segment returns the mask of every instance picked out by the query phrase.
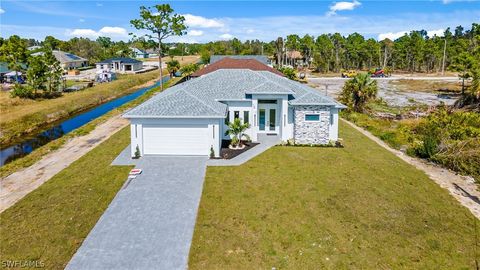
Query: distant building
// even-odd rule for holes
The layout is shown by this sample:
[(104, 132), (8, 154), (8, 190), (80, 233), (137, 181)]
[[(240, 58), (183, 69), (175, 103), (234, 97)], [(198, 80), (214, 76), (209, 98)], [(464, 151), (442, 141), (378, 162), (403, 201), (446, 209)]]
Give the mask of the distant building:
[(226, 57), (234, 59), (253, 59), (258, 61), (266, 65), (271, 66), (271, 62), (269, 58), (267, 56), (263, 55), (212, 55), (210, 58), (210, 64), (212, 64)]
[(104, 60), (100, 62), (96, 63), (96, 66), (97, 72), (105, 70), (108, 71), (120, 73), (134, 73), (134, 72), (142, 69), (143, 67), (143, 62), (135, 59), (123, 57), (119, 57), (117, 58), (112, 58)]
[(130, 48), (130, 49), (132, 52), (132, 57), (137, 58), (149, 58), (149, 53), (143, 50), (133, 47)]
[[(60, 63), (61, 67), (65, 70), (77, 69), (83, 67), (87, 67), (88, 65), (88, 60), (79, 56), (69, 53), (57, 50), (53, 50), (52, 52), (55, 57)], [(35, 56), (39, 55), (43, 55), (43, 52), (36, 52), (38, 53), (36, 53), (31, 54)]]
[(203, 68), (197, 71), (190, 75), (191, 78), (196, 78), (215, 71), (221, 69), (248, 69), (254, 71), (267, 71), (283, 77), (284, 75), (277, 70), (261, 62), (256, 59), (236, 59), (232, 57), (228, 56), (212, 64), (210, 64)]

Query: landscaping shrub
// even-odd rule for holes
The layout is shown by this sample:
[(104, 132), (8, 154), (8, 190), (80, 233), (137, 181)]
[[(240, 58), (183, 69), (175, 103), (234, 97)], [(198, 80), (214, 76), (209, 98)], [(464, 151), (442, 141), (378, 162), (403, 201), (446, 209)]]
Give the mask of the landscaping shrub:
[(453, 143), (447, 146), (432, 157), (432, 161), (440, 164), (448, 168), (461, 173), (464, 174), (470, 175), (475, 178), (478, 182), (480, 179), (480, 138), (474, 138), (466, 140)]

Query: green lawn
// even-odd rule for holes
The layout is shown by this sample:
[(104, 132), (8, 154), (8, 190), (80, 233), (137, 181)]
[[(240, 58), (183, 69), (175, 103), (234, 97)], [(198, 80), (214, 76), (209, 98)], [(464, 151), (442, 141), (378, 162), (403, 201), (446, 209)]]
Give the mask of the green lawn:
[(128, 126), (72, 164), (0, 215), (0, 261), (13, 260), (39, 260), (45, 265), (45, 269), (63, 269), (96, 223), (126, 179), (131, 166), (114, 167), (110, 166), (111, 161), (130, 143)]
[(345, 142), (346, 148), (275, 147), (241, 166), (235, 167), (209, 167), (207, 173), (189, 260), (189, 269), (294, 269), (473, 269), (475, 261), (475, 225), (476, 219), (444, 190), (428, 178), (425, 174), (402, 161), (353, 129), (341, 123), (340, 133)]

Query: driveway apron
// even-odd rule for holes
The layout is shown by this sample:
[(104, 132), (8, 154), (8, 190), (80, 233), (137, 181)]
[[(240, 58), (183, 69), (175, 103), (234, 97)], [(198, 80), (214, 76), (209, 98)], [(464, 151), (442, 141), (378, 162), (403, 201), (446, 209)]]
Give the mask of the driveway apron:
[(65, 269), (187, 269), (188, 255), (190, 247), (206, 169), (207, 157), (174, 157), (146, 156), (137, 161), (137, 167), (142, 169), (143, 173), (135, 179), (127, 181), (94, 227)]

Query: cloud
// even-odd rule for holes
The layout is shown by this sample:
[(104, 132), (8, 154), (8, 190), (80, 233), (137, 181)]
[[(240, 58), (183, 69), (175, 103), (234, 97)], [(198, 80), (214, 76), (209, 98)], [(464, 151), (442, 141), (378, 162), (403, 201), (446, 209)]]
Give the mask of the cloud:
[(182, 14), (185, 18), (185, 24), (190, 27), (207, 28), (220, 28), (224, 27), (224, 24), (220, 21), (216, 19), (211, 19), (200, 16), (198, 16), (190, 14)]
[(201, 36), (205, 33), (203, 31), (199, 30), (189, 30), (188, 33), (189, 36)]
[[(410, 32), (411, 30), (409, 31), (404, 31), (383, 33), (378, 35), (378, 40), (383, 40), (387, 38), (393, 41), (394, 40), (399, 38)], [(442, 37), (443, 37), (445, 29), (438, 29), (436, 30), (427, 30), (427, 36), (431, 38), (435, 36)], [(417, 29), (411, 29), (414, 30), (419, 30)]]
[(223, 34), (219, 36), (221, 39), (228, 40), (233, 38), (234, 36), (230, 34), (226, 33), (224, 34)]
[(361, 5), (361, 3), (356, 0), (352, 1), (354, 2), (343, 2), (345, 1), (340, 2), (336, 2), (332, 5), (330, 7), (330, 11), (326, 14), (328, 15), (332, 15), (336, 14), (337, 11), (350, 10), (352, 10)]
[(433, 30), (427, 31), (427, 35), (430, 37), (436, 36), (441, 37), (445, 36), (444, 35), (445, 29), (440, 29), (436, 30)]
[(4, 14), (5, 12), (5, 10), (1, 8), (0, 9), (0, 14)]
[(101, 35), (110, 36), (114, 36), (123, 37), (128, 36), (127, 30), (125, 28), (119, 27), (115, 27), (105, 26), (99, 30), (99, 34)]
[(85, 19), (81, 18), (78, 20), (78, 21), (82, 23), (85, 22)]
[(398, 32), (394, 32), (396, 33), (390, 32), (386, 33), (382, 33), (378, 35), (378, 40), (383, 40), (388, 38), (389, 39), (393, 41), (403, 36), (409, 32), (407, 31), (400, 31)]
[(254, 33), (256, 31), (253, 29), (247, 29), (246, 32), (248, 34)]
[(98, 7), (102, 7), (103, 5), (103, 3), (96, 3), (97, 8)]
[(106, 26), (100, 29), (101, 30), (96, 31), (92, 29), (79, 29), (67, 30), (67, 36), (74, 37), (79, 37), (92, 38), (92, 39), (96, 38), (100, 36), (104, 36), (119, 39), (123, 39), (129, 36), (126, 29), (121, 27), (116, 27)]

